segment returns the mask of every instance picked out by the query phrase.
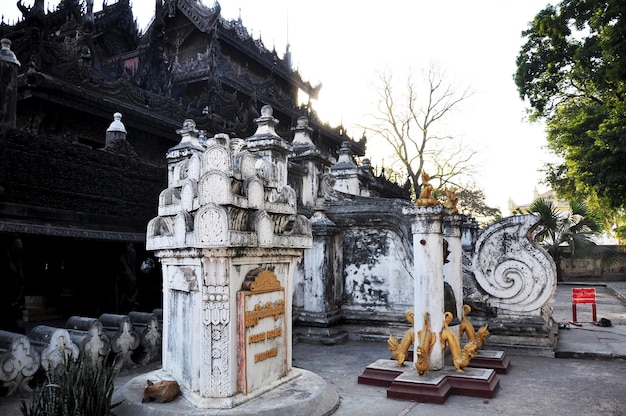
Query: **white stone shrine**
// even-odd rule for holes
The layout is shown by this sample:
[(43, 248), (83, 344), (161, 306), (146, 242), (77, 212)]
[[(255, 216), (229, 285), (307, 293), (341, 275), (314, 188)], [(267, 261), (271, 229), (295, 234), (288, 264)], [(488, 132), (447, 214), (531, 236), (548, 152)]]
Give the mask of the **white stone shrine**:
[(161, 260), (163, 271), (163, 349), (162, 370), (152, 376), (163, 379), (175, 379), (180, 385), (183, 398), (197, 409), (230, 409), (301, 376), (305, 370), (292, 370), (292, 275), (304, 249), (312, 245), (311, 226), (307, 218), (297, 214), (295, 192), (287, 183), (287, 158), (292, 149), (292, 145), (276, 134), (274, 126), (279, 122), (272, 116), (272, 108), (266, 105), (257, 121), (257, 134), (244, 140), (218, 134), (200, 143), (200, 134), (192, 120), (186, 120), (179, 132), (182, 141), (168, 152), (168, 187), (160, 194), (158, 214), (148, 225), (147, 246)]

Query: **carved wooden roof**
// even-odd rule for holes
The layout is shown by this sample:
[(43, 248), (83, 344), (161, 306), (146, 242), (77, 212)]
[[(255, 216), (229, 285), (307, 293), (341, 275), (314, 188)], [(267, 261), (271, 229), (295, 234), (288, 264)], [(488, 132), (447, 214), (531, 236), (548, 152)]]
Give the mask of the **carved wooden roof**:
[[(254, 132), (253, 121), (262, 105), (271, 104), (281, 122), (279, 134), (289, 135), (289, 130), (299, 116), (306, 115), (317, 134), (314, 139), (321, 148), (332, 152), (348, 139), (341, 127), (332, 128), (319, 120), (312, 108), (297, 106), (297, 90), (301, 89), (314, 97), (318, 88), (305, 81), (290, 66), (289, 58), (282, 58), (250, 36), (240, 20), (230, 21), (222, 18), (219, 4), (209, 8), (196, 0), (166, 0), (157, 3), (154, 19), (144, 34), (139, 32), (129, 0), (120, 0), (92, 14), (80, 6), (79, 0), (63, 0), (54, 11), (43, 13), (35, 7), (21, 9), (25, 18), (14, 25), (0, 24), (0, 36), (12, 39), (12, 49), (21, 63), (20, 91), (45, 97), (59, 104), (85, 110), (85, 101), (93, 102), (93, 108), (109, 113), (113, 110), (142, 119), (148, 125), (163, 126), (164, 134), (171, 134), (184, 118), (194, 118), (199, 128), (213, 132), (221, 131), (244, 138)], [(363, 155), (365, 142), (352, 142), (354, 154)]]

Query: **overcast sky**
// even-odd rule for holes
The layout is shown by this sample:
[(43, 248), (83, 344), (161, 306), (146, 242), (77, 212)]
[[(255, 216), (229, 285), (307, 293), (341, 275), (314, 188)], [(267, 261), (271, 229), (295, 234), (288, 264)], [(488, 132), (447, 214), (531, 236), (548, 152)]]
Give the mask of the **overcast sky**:
[[(538, 183), (541, 177), (537, 170), (549, 159), (546, 151), (544, 127), (525, 122), (525, 105), (518, 97), (513, 78), (516, 57), (523, 42), (521, 33), (537, 13), (550, 2), (543, 0), (413, 0), (362, 1), (320, 0), (221, 0), (222, 16), (228, 19), (240, 18), (254, 38), (261, 38), (267, 49), (275, 48), (281, 57), (288, 41), (291, 46), (292, 62), (304, 78), (314, 84), (323, 83), (319, 98), (313, 105), (322, 119), (333, 125), (343, 124), (353, 138), (359, 139), (365, 114), (375, 111), (376, 92), (374, 86), (379, 72), (393, 72), (397, 77), (405, 77), (410, 68), (416, 73), (434, 63), (444, 69), (448, 80), (459, 86), (469, 86), (474, 93), (445, 123), (451, 134), (481, 153), (476, 160), (482, 165), (477, 182), (485, 190), (488, 204), (501, 208), (503, 215), (509, 215), (507, 204), (510, 197), (518, 204), (531, 203), (535, 186), (541, 191), (547, 189)], [(147, 26), (154, 12), (154, 0), (134, 0), (133, 9), (141, 28)], [(368, 153), (374, 165), (379, 164), (388, 152), (371, 138), (368, 142)], [(20, 15), (13, 0), (1, 0), (11, 5), (3, 7), (5, 22)], [(53, 8), (59, 1), (48, 1), (45, 6)], [(95, 9), (100, 11), (102, 2), (95, 1)], [(208, 6), (214, 6), (213, 0), (202, 0)], [(35, 0), (22, 0), (25, 5), (32, 5)]]

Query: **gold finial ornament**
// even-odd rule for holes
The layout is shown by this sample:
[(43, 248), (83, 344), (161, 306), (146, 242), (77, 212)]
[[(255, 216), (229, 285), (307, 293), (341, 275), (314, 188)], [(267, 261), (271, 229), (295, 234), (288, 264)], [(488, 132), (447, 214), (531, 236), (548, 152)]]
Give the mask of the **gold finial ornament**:
[(417, 359), (415, 363), (416, 369), (419, 375), (428, 375), (429, 361), (430, 354), (436, 342), (436, 333), (431, 331), (429, 323), (429, 313), (425, 313), (424, 318), (424, 325), (422, 329), (418, 331)]
[(445, 187), (444, 190), (446, 194), (446, 202), (444, 203), (444, 207), (447, 208), (451, 210), (452, 214), (457, 214), (458, 212), (457, 206), (458, 202), (458, 198), (456, 195), (456, 189), (454, 188), (449, 188)]
[(405, 315), (407, 321), (411, 324), (411, 328), (406, 330), (400, 342), (398, 342), (397, 338), (392, 335), (391, 334), (387, 342), (389, 351), (392, 353), (392, 358), (396, 360), (398, 368), (402, 366), (407, 357), (409, 348), (414, 342), (414, 310), (408, 310)]
[(430, 178), (429, 174), (423, 171), (422, 174), (422, 179), (421, 192), (416, 202), (416, 206), (431, 206), (438, 205), (438, 201), (432, 194), (433, 190), (433, 186), (429, 182)]

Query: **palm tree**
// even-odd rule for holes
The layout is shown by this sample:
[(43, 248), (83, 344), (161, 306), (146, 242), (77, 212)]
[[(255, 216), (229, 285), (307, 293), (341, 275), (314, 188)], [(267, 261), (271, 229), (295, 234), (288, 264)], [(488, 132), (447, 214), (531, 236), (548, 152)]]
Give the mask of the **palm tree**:
[(535, 238), (548, 252), (556, 263), (557, 281), (562, 281), (562, 270), (560, 264), (562, 258), (566, 256), (575, 258), (588, 257), (600, 257), (606, 266), (617, 262), (618, 252), (613, 247), (599, 246), (595, 243), (595, 239), (602, 233), (602, 223), (583, 201), (573, 200), (569, 202), (570, 212), (559, 212), (553, 201), (543, 198), (537, 198), (529, 207), (527, 212), (539, 215), (541, 227)]

